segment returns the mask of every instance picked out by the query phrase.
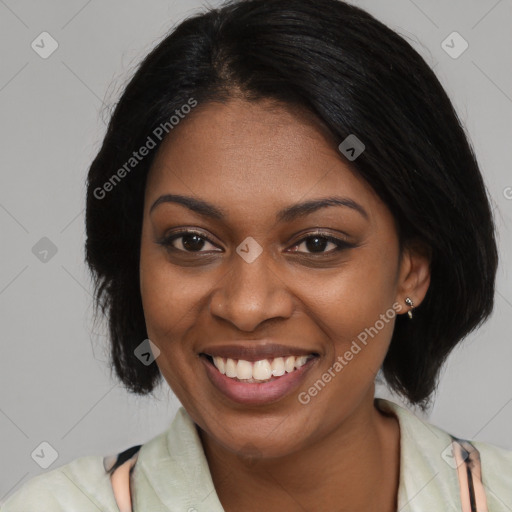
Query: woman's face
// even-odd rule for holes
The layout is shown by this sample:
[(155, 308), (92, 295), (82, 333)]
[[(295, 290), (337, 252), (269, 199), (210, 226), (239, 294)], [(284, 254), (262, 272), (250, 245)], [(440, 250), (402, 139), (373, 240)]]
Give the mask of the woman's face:
[[(203, 431), (226, 449), (239, 452), (255, 450), (263, 456), (287, 455), (329, 434), (363, 409), (372, 407), (375, 376), (385, 356), (392, 335), (396, 313), (406, 313), (405, 296), (411, 296), (417, 306), (428, 289), (428, 263), (407, 250), (400, 261), (396, 227), (390, 211), (369, 186), (349, 169), (347, 162), (318, 125), (268, 101), (251, 103), (236, 99), (226, 104), (210, 103), (198, 107), (171, 132), (158, 151), (147, 179), (141, 247), (140, 272), (141, 294), (149, 339), (161, 350), (156, 360), (160, 371), (190, 415)], [(187, 205), (166, 195), (188, 197)]]

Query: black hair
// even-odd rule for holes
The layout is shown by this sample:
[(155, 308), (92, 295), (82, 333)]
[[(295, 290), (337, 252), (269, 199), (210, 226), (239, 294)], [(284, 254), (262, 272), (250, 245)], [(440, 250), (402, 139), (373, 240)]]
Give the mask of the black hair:
[[(398, 314), (391, 342), (381, 370), (390, 387), (410, 402), (423, 407), (436, 388), (440, 369), (453, 348), (492, 313), (494, 302), (495, 277), (498, 263), (495, 228), (487, 190), (466, 133), (447, 95), (431, 68), (406, 40), (365, 11), (338, 0), (236, 0), (185, 19), (144, 58), (114, 108), (103, 143), (89, 170), (86, 206), (86, 260), (94, 278), (96, 308), (108, 317), (112, 364), (117, 375), (130, 391), (139, 394), (151, 393), (162, 377), (156, 364), (145, 366), (135, 357), (134, 350), (147, 336), (139, 285), (139, 259), (145, 179), (161, 140), (153, 134), (172, 129), (170, 118), (192, 99), (200, 104), (241, 96), (248, 101), (268, 99), (307, 110), (323, 123), (340, 143), (352, 133), (365, 144), (365, 150), (355, 161), (345, 162), (375, 190), (394, 216), (401, 245), (419, 240), (431, 253), (431, 283), (423, 302), (414, 311), (413, 320)], [(132, 162), (133, 171), (126, 166), (134, 151), (146, 144), (151, 133), (156, 146), (146, 158)]]

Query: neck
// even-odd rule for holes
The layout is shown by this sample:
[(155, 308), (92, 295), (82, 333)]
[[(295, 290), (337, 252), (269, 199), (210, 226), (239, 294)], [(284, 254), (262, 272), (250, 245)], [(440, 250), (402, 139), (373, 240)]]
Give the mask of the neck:
[(398, 421), (394, 415), (388, 416), (378, 410), (373, 403), (373, 389), (353, 414), (335, 430), (328, 435), (294, 453), (278, 458), (247, 461), (226, 450), (203, 432), (200, 432), (213, 481), (220, 500), (226, 512), (234, 510), (254, 511), (264, 509), (269, 512), (278, 511), (330, 510), (355, 512), (375, 509), (384, 512), (395, 511), (399, 478), (400, 435)]

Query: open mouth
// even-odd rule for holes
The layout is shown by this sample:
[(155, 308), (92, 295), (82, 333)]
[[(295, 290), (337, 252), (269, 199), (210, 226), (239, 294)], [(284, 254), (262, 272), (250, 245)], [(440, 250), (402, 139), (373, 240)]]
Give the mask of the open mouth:
[(270, 382), (276, 380), (280, 377), (298, 370), (305, 365), (312, 359), (319, 355), (315, 354), (296, 356), (283, 356), (253, 361), (249, 361), (241, 359), (235, 359), (216, 356), (215, 357), (204, 353), (200, 355), (208, 360), (210, 364), (216, 368), (221, 374), (235, 381), (247, 383), (261, 383)]

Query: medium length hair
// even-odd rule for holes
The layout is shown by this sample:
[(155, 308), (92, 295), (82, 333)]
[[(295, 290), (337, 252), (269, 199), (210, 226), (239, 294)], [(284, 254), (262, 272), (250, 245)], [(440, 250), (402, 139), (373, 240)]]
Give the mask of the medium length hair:
[[(101, 311), (108, 318), (112, 369), (129, 390), (138, 394), (151, 393), (162, 377), (156, 364), (145, 366), (134, 356), (134, 350), (147, 336), (140, 293), (139, 262), (144, 192), (147, 173), (163, 137), (155, 137), (181, 110), (193, 98), (199, 105), (241, 96), (249, 102), (272, 98), (281, 104), (306, 110), (324, 124), (338, 143), (353, 133), (365, 144), (365, 151), (352, 163), (339, 156), (376, 191), (395, 218), (401, 248), (416, 240), (428, 247), (431, 255), (431, 282), (423, 303), (414, 310), (414, 320), (398, 314), (391, 342), (381, 370), (390, 387), (410, 402), (424, 407), (437, 385), (439, 371), (452, 349), (491, 314), (493, 308), (495, 279), (498, 262), (495, 229), (487, 191), (473, 151), (461, 123), (447, 95), (433, 71), (406, 40), (365, 11), (338, 0), (236, 0), (193, 16), (180, 23), (143, 59), (114, 108), (103, 143), (88, 172), (86, 208), (86, 261), (92, 273), (95, 290), (95, 312)], [(147, 144), (150, 135), (156, 146), (127, 173), (113, 184), (112, 175), (133, 157), (133, 152)]]

